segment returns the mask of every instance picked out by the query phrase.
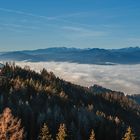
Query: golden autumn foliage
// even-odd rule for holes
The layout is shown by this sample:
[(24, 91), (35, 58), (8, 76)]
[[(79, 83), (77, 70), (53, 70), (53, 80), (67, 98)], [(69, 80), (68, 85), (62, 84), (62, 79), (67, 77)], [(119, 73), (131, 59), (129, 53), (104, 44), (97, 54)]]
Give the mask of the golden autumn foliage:
[(6, 108), (0, 116), (0, 140), (23, 140), (24, 138), (24, 130), (21, 126), (21, 121), (13, 116), (10, 108)]

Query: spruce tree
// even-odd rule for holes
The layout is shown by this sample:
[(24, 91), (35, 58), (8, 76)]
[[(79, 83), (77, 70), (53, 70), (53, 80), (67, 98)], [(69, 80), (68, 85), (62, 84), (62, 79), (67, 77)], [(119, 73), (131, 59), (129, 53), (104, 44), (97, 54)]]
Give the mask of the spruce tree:
[(95, 140), (95, 134), (93, 129), (92, 128), (89, 140)]
[(121, 139), (124, 140), (135, 140), (136, 139), (134, 133), (132, 132), (132, 128), (129, 126), (127, 129), (125, 134), (123, 138)]
[(24, 130), (21, 126), (21, 121), (13, 116), (11, 111), (10, 108), (6, 108), (0, 116), (0, 140), (23, 140), (24, 138)]
[(44, 124), (42, 128), (41, 129), (40, 135), (39, 138), (41, 140), (52, 140), (52, 137), (49, 131), (49, 129), (47, 125), (48, 124)]
[(65, 124), (60, 124), (60, 126), (58, 130), (58, 133), (56, 137), (56, 140), (65, 140), (65, 139), (67, 136), (66, 132), (66, 128)]

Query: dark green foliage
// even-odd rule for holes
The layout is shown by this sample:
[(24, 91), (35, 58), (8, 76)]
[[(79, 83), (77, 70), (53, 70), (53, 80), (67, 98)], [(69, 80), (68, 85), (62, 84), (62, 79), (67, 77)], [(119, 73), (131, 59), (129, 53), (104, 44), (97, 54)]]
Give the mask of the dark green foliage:
[(91, 129), (95, 129), (96, 140), (120, 140), (123, 136), (125, 132), (127, 126), (131, 126), (134, 128), (136, 136), (140, 138), (140, 106), (132, 100), (128, 98), (123, 94), (118, 93), (113, 91), (108, 92), (97, 89), (101, 92), (100, 94), (96, 93), (96, 90), (92, 91), (88, 88), (75, 85), (60, 79), (53, 74), (52, 72), (48, 72), (44, 69), (40, 74), (33, 71), (28, 68), (27, 67), (23, 69), (19, 67), (12, 65), (5, 64), (7, 65), (2, 69), (2, 75), (0, 83), (0, 110), (1, 114), (5, 107), (10, 107), (15, 116), (21, 119), (26, 131), (28, 140), (35, 140), (39, 137), (40, 129), (43, 124), (47, 122), (50, 131), (53, 138), (56, 138), (56, 134), (58, 133), (58, 126), (64, 123), (67, 127), (67, 140), (84, 140), (89, 139)]
[(126, 96), (129, 97), (129, 98), (134, 100), (138, 103), (140, 104), (140, 94), (135, 94), (134, 95), (130, 95)]

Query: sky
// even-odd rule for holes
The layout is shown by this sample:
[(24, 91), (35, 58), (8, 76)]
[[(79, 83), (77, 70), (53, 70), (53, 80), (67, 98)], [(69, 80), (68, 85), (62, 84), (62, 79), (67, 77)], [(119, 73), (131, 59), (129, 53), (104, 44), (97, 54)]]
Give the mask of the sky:
[(44, 48), (55, 47), (65, 47), (88, 48), (121, 48), (140, 45), (140, 0), (0, 0), (0, 51), (7, 51), (24, 50)]

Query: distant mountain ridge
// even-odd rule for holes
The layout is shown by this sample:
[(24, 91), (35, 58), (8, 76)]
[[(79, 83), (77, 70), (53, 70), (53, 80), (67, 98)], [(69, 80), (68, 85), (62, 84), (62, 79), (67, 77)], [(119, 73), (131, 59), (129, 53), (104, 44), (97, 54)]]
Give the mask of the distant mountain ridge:
[(120, 64), (140, 64), (140, 48), (138, 47), (133, 47), (118, 49), (108, 49), (90, 48), (86, 49), (72, 48), (61, 47), (59, 48), (55, 47), (57, 48), (50, 48), (34, 50), (30, 50), (18, 51), (10, 52), (0, 53), (0, 60), (4, 60), (23, 61), (28, 60), (26, 61), (36, 62), (45, 61), (72, 62), (80, 63), (85, 64), (101, 64), (105, 65)]

